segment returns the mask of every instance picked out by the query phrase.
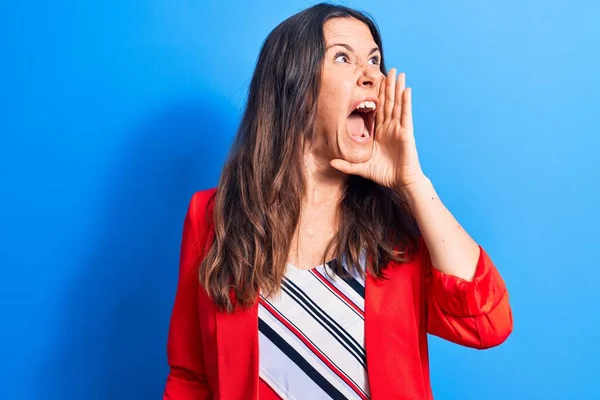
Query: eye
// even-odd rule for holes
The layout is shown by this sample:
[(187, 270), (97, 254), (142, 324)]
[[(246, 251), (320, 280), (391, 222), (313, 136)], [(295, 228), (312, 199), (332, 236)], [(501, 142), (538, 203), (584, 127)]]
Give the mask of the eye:
[(336, 63), (337, 62), (345, 63), (349, 62), (349, 57), (347, 53), (343, 52), (339, 52), (337, 53), (336, 53), (334, 58)]
[(375, 65), (380, 65), (380, 56), (373, 56), (369, 61), (370, 64)]

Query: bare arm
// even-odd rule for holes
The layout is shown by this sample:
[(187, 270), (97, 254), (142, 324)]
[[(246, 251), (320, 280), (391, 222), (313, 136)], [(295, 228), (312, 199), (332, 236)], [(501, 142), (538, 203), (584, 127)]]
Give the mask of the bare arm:
[(479, 246), (462, 227), (439, 198), (430, 180), (424, 174), (422, 178), (399, 190), (403, 192), (422, 233), (423, 237), (428, 248), (433, 266), (440, 271), (469, 281), (473, 279), (480, 251)]

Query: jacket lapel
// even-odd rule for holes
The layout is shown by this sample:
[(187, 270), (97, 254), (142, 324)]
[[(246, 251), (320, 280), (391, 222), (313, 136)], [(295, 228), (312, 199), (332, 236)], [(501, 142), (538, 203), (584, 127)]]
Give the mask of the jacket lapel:
[(228, 313), (217, 311), (216, 316), (217, 350), (217, 356), (219, 383), (219, 399), (228, 400), (247, 399), (251, 400), (258, 399), (259, 356), (258, 351), (258, 303), (246, 310), (237, 310), (233, 313)]
[(385, 269), (385, 279), (379, 279), (368, 274), (365, 283), (365, 342), (370, 389), (372, 399), (405, 399), (422, 398), (422, 384), (412, 387), (415, 381), (415, 374), (419, 374), (421, 362), (417, 347), (419, 342), (418, 333), (418, 323), (415, 312), (413, 280), (411, 276), (417, 266), (413, 263), (399, 265), (393, 262)]
[[(225, 400), (236, 400), (240, 399), (257, 400), (258, 396), (259, 361), (258, 346), (258, 299), (254, 306), (246, 310), (237, 309), (232, 313), (220, 312), (205, 292), (201, 292), (199, 303), (204, 319), (204, 326), (207, 330), (205, 344), (205, 360), (207, 368), (207, 374), (212, 381), (218, 382), (214, 398)], [(204, 240), (205, 252), (209, 249), (214, 239), (214, 231), (212, 223), (207, 223), (202, 231), (200, 240)], [(206, 210), (206, 215), (212, 215), (212, 200)], [(231, 297), (235, 305), (235, 296)]]

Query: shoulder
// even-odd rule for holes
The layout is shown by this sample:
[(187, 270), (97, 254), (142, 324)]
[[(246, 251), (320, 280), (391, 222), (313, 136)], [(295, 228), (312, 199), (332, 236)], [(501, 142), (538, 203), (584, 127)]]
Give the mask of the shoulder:
[(191, 198), (189, 208), (196, 213), (200, 213), (205, 214), (208, 207), (212, 205), (212, 202), (216, 193), (216, 188), (211, 188), (209, 189), (201, 190), (194, 193)]
[(186, 218), (186, 223), (196, 235), (201, 234), (206, 234), (212, 225), (212, 212), (215, 194), (216, 194), (216, 187), (195, 192), (192, 196), (189, 202)]
[(216, 191), (215, 189), (201, 190), (193, 194), (189, 203), (184, 222), (182, 235), (180, 261), (180, 274), (191, 277), (196, 275), (196, 270), (205, 251), (205, 247), (208, 239), (212, 232), (212, 214), (211, 207), (212, 199)]
[(414, 237), (405, 239), (401, 244), (397, 245), (396, 249), (400, 254), (404, 261), (395, 261), (391, 260), (384, 269), (383, 276), (393, 280), (398, 279), (417, 282), (421, 280), (427, 269), (427, 260), (429, 256), (425, 241), (420, 233)]
[(390, 262), (393, 264), (403, 265), (407, 263), (413, 263), (419, 261), (428, 254), (427, 247), (421, 232), (416, 232), (414, 235), (405, 237), (401, 242), (396, 244), (395, 250), (400, 253), (405, 260), (406, 261), (398, 263)]

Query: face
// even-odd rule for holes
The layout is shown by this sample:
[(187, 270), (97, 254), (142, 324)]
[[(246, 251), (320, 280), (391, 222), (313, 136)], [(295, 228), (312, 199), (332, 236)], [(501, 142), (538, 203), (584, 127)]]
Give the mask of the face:
[(380, 70), (381, 54), (367, 25), (353, 18), (335, 18), (327, 21), (324, 26), (325, 46), (326, 50), (323, 63), (320, 92), (318, 96), (315, 138), (310, 150), (312, 156), (327, 164), (332, 159), (339, 158), (355, 163), (367, 161), (371, 155), (373, 147), (373, 136), (375, 117), (375, 109), (378, 104), (378, 93), (380, 82), (384, 76)]

